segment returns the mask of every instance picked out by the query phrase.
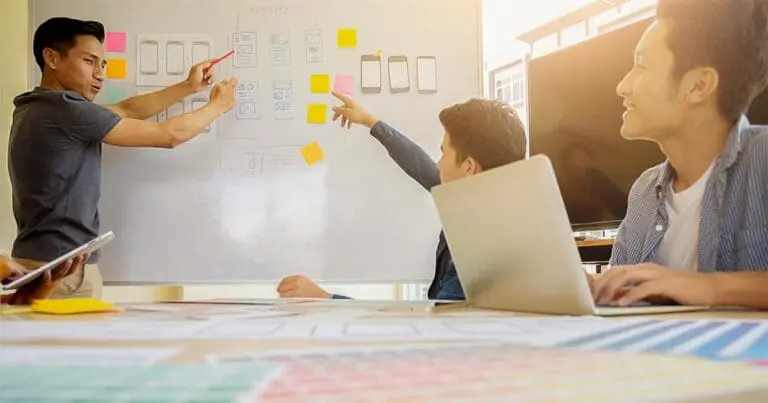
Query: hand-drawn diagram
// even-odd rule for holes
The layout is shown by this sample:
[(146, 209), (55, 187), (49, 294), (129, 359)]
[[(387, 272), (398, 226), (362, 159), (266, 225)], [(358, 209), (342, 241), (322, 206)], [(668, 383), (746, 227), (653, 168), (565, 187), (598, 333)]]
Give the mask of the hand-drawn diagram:
[(415, 324), (406, 322), (402, 323), (386, 323), (388, 322), (378, 323), (352, 322), (346, 324), (343, 329), (344, 335), (351, 338), (360, 337), (373, 337), (384, 334), (394, 337), (403, 336), (409, 336), (411, 337), (420, 335), (420, 331)]
[(274, 120), (289, 120), (295, 117), (293, 105), (293, 80), (276, 80), (272, 82), (272, 97), (274, 116)]
[(185, 113), (184, 102), (182, 101), (173, 104), (167, 108), (167, 117), (170, 118), (181, 115)]
[(211, 52), (210, 43), (203, 41), (194, 41), (192, 44), (192, 64), (194, 65), (209, 59), (211, 58)]
[(254, 178), (265, 175), (302, 172), (308, 169), (300, 152), (301, 145), (260, 145), (251, 140), (237, 139), (231, 139), (224, 144), (222, 151), (221, 171), (232, 171), (236, 180), (247, 178)]
[(165, 57), (166, 63), (166, 74), (171, 75), (183, 75), (185, 72), (185, 44), (183, 41), (173, 40), (168, 40), (166, 43), (166, 53)]
[(144, 86), (163, 87), (176, 84), (186, 76), (193, 64), (210, 58), (214, 47), (213, 36), (201, 34), (139, 34), (137, 40), (138, 44), (137, 53), (136, 86)]
[(308, 30), (305, 33), (306, 61), (308, 63), (321, 63), (323, 59), (322, 31), (318, 29)]
[(237, 32), (233, 34), (233, 46), (236, 52), (234, 56), (233, 63), (233, 68), (243, 68), (258, 67), (258, 36), (256, 32)]
[(236, 117), (238, 120), (247, 119), (260, 119), (260, 114), (258, 104), (259, 83), (254, 81), (239, 82), (237, 88), (237, 102)]
[[(209, 102), (208, 97), (201, 94), (199, 94), (192, 97), (190, 101), (190, 106), (188, 110), (192, 111), (196, 111), (204, 106)], [(215, 122), (210, 123), (200, 134), (211, 134), (214, 132)]]
[(240, 159), (237, 165), (240, 177), (251, 178), (259, 176), (263, 171), (263, 154), (259, 152), (246, 152), (239, 155)]
[(270, 50), (271, 66), (287, 66), (291, 64), (291, 42), (290, 31), (274, 32), (270, 35)]

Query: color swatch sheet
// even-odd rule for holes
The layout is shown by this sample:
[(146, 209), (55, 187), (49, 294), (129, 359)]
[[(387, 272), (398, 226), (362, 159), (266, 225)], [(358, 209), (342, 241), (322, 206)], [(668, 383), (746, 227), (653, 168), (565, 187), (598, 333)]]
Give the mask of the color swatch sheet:
[(246, 364), (242, 365), (163, 365), (151, 366), (111, 365), (107, 367), (99, 365), (0, 365), (0, 402), (26, 403), (57, 402), (87, 403), (108, 402), (257, 402), (259, 395), (270, 381), (280, 374), (280, 368), (273, 365)]
[(502, 344), (444, 344), (424, 347), (380, 348), (273, 353), (211, 357), (215, 363), (267, 363), (285, 366), (285, 372), (262, 393), (260, 401), (268, 403), (302, 402), (307, 403), (330, 402), (338, 403), (387, 402), (550, 402), (559, 401), (596, 403), (601, 402), (697, 401), (701, 398), (719, 395), (733, 396), (735, 402), (744, 393), (768, 394), (768, 385), (766, 371), (735, 363), (719, 363), (691, 358), (617, 354), (608, 352), (533, 348)]
[(744, 361), (764, 366), (768, 359), (768, 321), (704, 320), (647, 320), (628, 324), (621, 328), (606, 330), (558, 344), (558, 346), (592, 350), (603, 350), (633, 353), (652, 353), (694, 356), (712, 360), (724, 361)]

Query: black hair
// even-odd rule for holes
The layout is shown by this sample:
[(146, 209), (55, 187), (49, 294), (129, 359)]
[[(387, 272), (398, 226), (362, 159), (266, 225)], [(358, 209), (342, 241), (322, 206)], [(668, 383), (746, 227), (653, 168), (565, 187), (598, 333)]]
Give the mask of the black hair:
[(105, 38), (105, 30), (103, 24), (95, 21), (86, 21), (63, 17), (56, 17), (48, 20), (41, 24), (35, 32), (33, 42), (33, 51), (36, 62), (42, 72), (45, 65), (43, 54), (44, 49), (51, 48), (64, 55), (75, 45), (78, 36), (93, 36), (103, 43)]
[(667, 44), (674, 56), (674, 77), (677, 81), (689, 70), (700, 67), (713, 67), (719, 74), (718, 105), (723, 116), (734, 123), (742, 114), (746, 113), (751, 103), (768, 85), (768, 0), (659, 0), (657, 8), (657, 18), (670, 23), (670, 30), (667, 36)]

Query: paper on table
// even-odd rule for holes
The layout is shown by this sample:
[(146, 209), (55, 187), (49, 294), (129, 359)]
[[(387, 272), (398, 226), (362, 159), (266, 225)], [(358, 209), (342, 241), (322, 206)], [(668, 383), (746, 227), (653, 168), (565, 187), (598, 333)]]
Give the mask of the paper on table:
[(602, 350), (641, 353), (656, 353), (693, 356), (720, 361), (756, 361), (768, 359), (768, 323), (762, 321), (712, 320), (665, 320), (663, 321), (648, 321), (612, 331), (597, 333), (587, 337), (572, 340), (560, 344), (565, 347), (593, 350)]
[(430, 315), (407, 317), (385, 315), (377, 316), (375, 311), (362, 309), (342, 310), (327, 309), (319, 312), (292, 312), (288, 310), (265, 314), (256, 312), (252, 315), (227, 315), (223, 317), (195, 315), (187, 320), (175, 318), (156, 318), (144, 320), (114, 317), (110, 320), (94, 322), (37, 322), (23, 321), (2, 323), (3, 340), (35, 340), (44, 339), (77, 340), (210, 339), (229, 337), (248, 339), (325, 339), (348, 340), (500, 340), (530, 345), (551, 345), (629, 325), (630, 319), (615, 321), (597, 318), (532, 318), (510, 317), (466, 317)]
[[(272, 350), (208, 357), (209, 362), (220, 365), (236, 363), (284, 365), (284, 375), (269, 386), (261, 396), (263, 402), (299, 401), (309, 403), (335, 401), (403, 401), (415, 402), (502, 401), (634, 402), (639, 401), (690, 401), (712, 396), (729, 397), (729, 401), (740, 401), (742, 396), (764, 395), (768, 390), (763, 371), (741, 365), (722, 364), (664, 356), (619, 354), (571, 350), (534, 348), (498, 343), (443, 343), (413, 346), (389, 346), (373, 345), (350, 348)], [(587, 382), (591, 379), (601, 379), (599, 383)]]
[(0, 365), (37, 364), (54, 365), (76, 363), (90, 365), (96, 364), (119, 365), (127, 364), (136, 365), (151, 365), (166, 359), (178, 353), (182, 348), (94, 348), (72, 347), (44, 347), (22, 346), (3, 346), (0, 350)]
[(125, 365), (111, 365), (107, 370), (101, 365), (70, 364), (65, 366), (37, 365), (0, 365), (0, 386), (3, 401), (22, 402), (87, 402), (104, 401), (104, 396), (109, 396), (109, 401), (156, 402), (248, 402), (261, 401), (260, 394), (283, 372), (283, 367), (272, 364), (216, 365), (162, 364), (151, 366)]

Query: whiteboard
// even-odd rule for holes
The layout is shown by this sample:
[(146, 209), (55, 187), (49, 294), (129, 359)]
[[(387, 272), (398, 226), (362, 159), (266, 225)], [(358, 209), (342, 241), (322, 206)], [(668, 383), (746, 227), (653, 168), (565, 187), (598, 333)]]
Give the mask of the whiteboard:
[[(31, 30), (50, 17), (65, 16), (101, 21), (109, 32), (126, 33), (126, 52), (107, 52), (107, 58), (126, 58), (126, 78), (108, 80), (97, 101), (102, 103), (152, 90), (158, 85), (186, 77), (170, 74), (207, 51), (217, 57), (236, 46), (243, 51), (216, 66), (218, 79), (234, 75), (245, 85), (238, 93), (238, 105), (197, 138), (172, 150), (104, 148), (100, 213), (102, 230), (114, 230), (116, 240), (103, 250), (99, 265), (106, 283), (220, 283), (274, 281), (291, 274), (303, 274), (318, 280), (358, 282), (425, 281), (433, 276), (436, 242), (441, 227), (430, 195), (395, 166), (382, 146), (360, 126), (346, 132), (333, 123), (308, 124), (309, 104), (327, 105), (328, 110), (337, 103), (330, 94), (310, 92), (310, 77), (314, 74), (329, 74), (332, 86), (336, 75), (354, 75), (353, 96), (381, 119), (397, 127), (437, 159), (443, 132), (437, 116), (443, 107), (481, 95), (481, 0), (296, 0), (212, 2), (205, 0), (31, 0)], [(361, 56), (381, 52), (381, 92), (361, 92)], [(390, 56), (407, 57), (409, 91), (391, 91), (387, 61)], [(434, 57), (437, 91), (419, 91), (418, 57)], [(208, 94), (200, 93), (152, 118), (159, 120), (203, 104)], [(298, 149), (314, 141), (320, 145), (326, 159), (308, 166)], [(159, 58), (179, 56), (156, 81), (138, 78), (153, 69)], [(348, 46), (351, 30), (357, 34), (355, 47), (339, 47), (340, 34)], [(38, 85), (40, 74), (30, 55), (32, 85)], [(277, 105), (276, 99), (288, 95), (292, 108)]]

